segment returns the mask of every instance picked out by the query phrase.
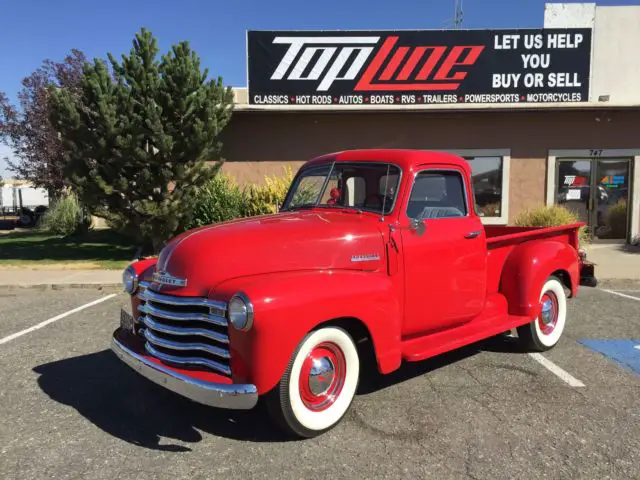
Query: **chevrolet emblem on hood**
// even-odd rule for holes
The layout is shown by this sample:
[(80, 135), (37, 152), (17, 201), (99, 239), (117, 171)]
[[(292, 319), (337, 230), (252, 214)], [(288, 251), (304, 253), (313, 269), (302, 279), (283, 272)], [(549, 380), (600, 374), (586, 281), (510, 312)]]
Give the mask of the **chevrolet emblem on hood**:
[(175, 277), (165, 271), (158, 271), (153, 273), (152, 277), (152, 281), (159, 284), (164, 285), (183, 287), (187, 287), (187, 279)]

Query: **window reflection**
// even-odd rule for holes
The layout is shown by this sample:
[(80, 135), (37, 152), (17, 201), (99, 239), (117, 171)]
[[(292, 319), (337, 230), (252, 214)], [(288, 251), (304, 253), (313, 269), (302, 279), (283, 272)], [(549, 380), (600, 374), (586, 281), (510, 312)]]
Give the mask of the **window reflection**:
[(477, 156), (475, 157), (463, 157), (470, 163), (472, 170), (472, 177), (476, 206), (476, 211), (479, 216), (484, 217), (501, 217), (502, 187), (502, 177), (503, 161), (502, 157), (496, 156)]

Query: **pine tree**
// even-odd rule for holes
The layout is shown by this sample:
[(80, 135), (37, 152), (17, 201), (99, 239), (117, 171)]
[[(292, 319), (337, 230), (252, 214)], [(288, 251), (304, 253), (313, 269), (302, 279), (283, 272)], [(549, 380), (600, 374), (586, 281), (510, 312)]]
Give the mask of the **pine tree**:
[(186, 42), (179, 43), (159, 59), (157, 41), (149, 31), (142, 29), (135, 37), (132, 50), (119, 61), (109, 54), (110, 70), (104, 61), (98, 59), (86, 65), (78, 96), (61, 89), (54, 94), (52, 118), (59, 131), (68, 152), (68, 174), (82, 202), (116, 229), (133, 235), (148, 248), (156, 252), (163, 242), (191, 219), (190, 201), (197, 189), (213, 176), (221, 164), (219, 134), (231, 118), (232, 90), (223, 86), (221, 78), (208, 79), (208, 69), (201, 70), (199, 58)]

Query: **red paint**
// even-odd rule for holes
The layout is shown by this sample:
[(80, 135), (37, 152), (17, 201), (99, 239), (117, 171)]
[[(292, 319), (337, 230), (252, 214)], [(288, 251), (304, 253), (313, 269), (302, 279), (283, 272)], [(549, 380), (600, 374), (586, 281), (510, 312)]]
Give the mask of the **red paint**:
[[(440, 91), (456, 90), (460, 87), (460, 82), (441, 83), (396, 83), (393, 81), (385, 83), (374, 83), (379, 71), (396, 44), (399, 37), (395, 36), (390, 36), (384, 42), (354, 88), (355, 91), (427, 91), (437, 90)], [(423, 48), (433, 48), (434, 50), (427, 61), (427, 63), (433, 62), (428, 72), (423, 68), (415, 80), (424, 80), (433, 69), (445, 51), (447, 47), (415, 47), (416, 49)], [(452, 51), (447, 58), (446, 64), (450, 63), (447, 72), (455, 65), (461, 65), (464, 63), (457, 63), (459, 54)], [(392, 70), (395, 71), (399, 65), (401, 58)], [(402, 52), (403, 59), (408, 50)], [(398, 50), (400, 50), (408, 47), (399, 47)], [(404, 75), (404, 67), (400, 72)], [(389, 63), (394, 62), (395, 56)], [(384, 78), (378, 79), (384, 81)]]
[(426, 51), (427, 47), (416, 47), (403, 67), (397, 77), (397, 80), (404, 81), (408, 79), (413, 72), (418, 62), (422, 57)]
[[(271, 390), (279, 381), (301, 340), (318, 325), (339, 319), (343, 328), (358, 324), (369, 335), (380, 373), (388, 373), (398, 368), (402, 360), (418, 361), (534, 321), (540, 313), (540, 293), (546, 279), (553, 273), (562, 275), (576, 295), (581, 265), (577, 253), (577, 232), (581, 224), (550, 228), (484, 227), (472, 208), (467, 217), (424, 220), (425, 233), (419, 237), (411, 227), (406, 211), (415, 173), (422, 170), (447, 169), (462, 173), (468, 199), (472, 198), (469, 164), (455, 155), (423, 151), (399, 150), (360, 150), (327, 155), (308, 161), (302, 168), (333, 162), (391, 162), (403, 171), (394, 208), (382, 221), (379, 214), (342, 209), (315, 208), (233, 221), (187, 232), (168, 243), (157, 264), (173, 276), (188, 278), (187, 288), (162, 287), (162, 293), (180, 296), (204, 296), (225, 301), (240, 290), (251, 299), (255, 311), (253, 328), (244, 333), (229, 327), (232, 378), (235, 383), (254, 383), (261, 395)], [(377, 254), (380, 258), (362, 262), (351, 262), (352, 255)], [(150, 262), (139, 267), (148, 277)], [(472, 238), (464, 238), (476, 230), (480, 233)], [(189, 370), (189, 375), (201, 375), (196, 370)]]
[(432, 50), (426, 61), (416, 77), (416, 80), (426, 80), (432, 73), (435, 67), (445, 53), (447, 47), (441, 46), (428, 47)]
[[(468, 66), (474, 64), (484, 49), (484, 46), (455, 46), (445, 60), (443, 64), (435, 74), (434, 79), (439, 81), (462, 80), (467, 77), (467, 72), (462, 71), (451, 73), (452, 69), (457, 66)], [(466, 57), (462, 60), (461, 58), (466, 51), (467, 53)]]
[(409, 47), (399, 47), (387, 65), (380, 77), (380, 80), (390, 80), (393, 76), (404, 58), (409, 51)]

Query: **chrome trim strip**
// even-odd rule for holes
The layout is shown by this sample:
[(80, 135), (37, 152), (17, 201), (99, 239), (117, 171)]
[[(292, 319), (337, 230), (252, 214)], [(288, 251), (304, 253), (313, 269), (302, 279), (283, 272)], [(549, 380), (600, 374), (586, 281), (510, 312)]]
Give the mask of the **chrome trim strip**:
[(151, 381), (196, 402), (213, 407), (244, 410), (253, 408), (257, 404), (258, 394), (255, 385), (249, 384), (223, 384), (204, 381), (192, 378), (166, 368), (147, 359), (128, 348), (117, 339), (114, 334), (111, 347), (116, 356), (130, 367)]
[(215, 307), (226, 311), (227, 306), (225, 302), (210, 299), (202, 297), (181, 297), (161, 294), (150, 290), (151, 283), (142, 280), (139, 284), (140, 288), (146, 290), (139, 294), (149, 296), (151, 301), (152, 301), (174, 305), (183, 305), (198, 306)]
[(145, 326), (152, 330), (163, 333), (179, 336), (200, 336), (208, 338), (221, 343), (228, 344), (229, 340), (228, 336), (211, 330), (198, 328), (178, 327), (169, 326), (155, 321), (150, 317), (146, 316), (139, 317), (139, 319)]
[[(224, 327), (228, 326), (228, 322), (226, 318), (215, 315), (200, 313), (178, 312), (173, 312), (147, 304), (138, 305), (138, 311), (145, 314), (177, 321), (202, 321)], [(140, 299), (145, 301), (150, 300), (148, 296), (139, 295)]]
[(167, 354), (157, 351), (149, 342), (145, 342), (145, 349), (153, 356), (161, 360), (171, 363), (189, 365), (201, 365), (218, 371), (230, 376), (231, 372), (230, 367), (215, 361), (199, 357), (180, 357)]
[(220, 357), (226, 359), (230, 358), (229, 352), (226, 350), (215, 346), (202, 343), (192, 342), (177, 342), (161, 338), (153, 334), (149, 328), (141, 329), (140, 332), (149, 343), (161, 347), (180, 351), (193, 350), (200, 350)]

